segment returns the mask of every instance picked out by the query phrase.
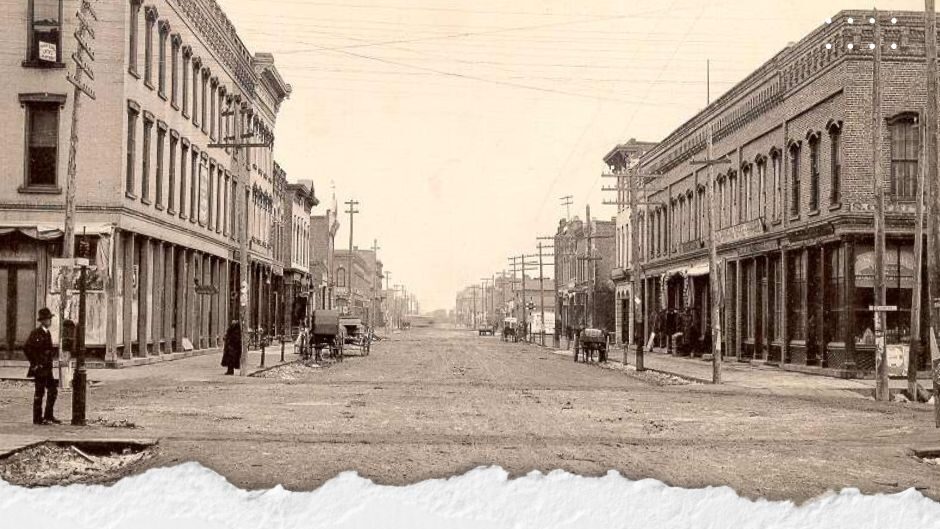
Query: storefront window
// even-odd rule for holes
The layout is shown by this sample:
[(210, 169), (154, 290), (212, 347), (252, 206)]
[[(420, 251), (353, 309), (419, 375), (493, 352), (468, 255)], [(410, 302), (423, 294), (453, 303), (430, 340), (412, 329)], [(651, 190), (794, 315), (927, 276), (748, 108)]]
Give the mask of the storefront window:
[[(888, 344), (899, 344), (908, 343), (910, 339), (910, 315), (912, 302), (913, 280), (913, 250), (911, 246), (904, 246), (894, 243), (887, 243), (884, 262), (886, 293), (886, 306), (896, 306), (899, 310), (887, 312), (886, 337)], [(855, 267), (856, 280), (855, 297), (855, 339), (857, 344), (874, 345), (874, 315), (868, 308), (874, 304), (874, 254), (872, 245), (858, 246)]]
[(783, 341), (783, 308), (784, 304), (783, 285), (783, 277), (780, 257), (773, 257), (770, 262), (769, 279), (772, 285), (770, 304), (772, 315), (770, 323), (770, 335), (774, 341)]
[(845, 283), (844, 270), (844, 249), (840, 246), (827, 247), (826, 278), (826, 285), (825, 289), (826, 303), (825, 308), (826, 318), (825, 325), (827, 342), (841, 342), (843, 334), (844, 314), (843, 292)]
[(806, 276), (802, 251), (794, 251), (790, 258), (789, 269), (790, 277), (789, 288), (786, 294), (787, 298), (785, 302), (788, 312), (790, 335), (791, 340), (806, 340), (805, 311), (804, 301), (806, 297)]

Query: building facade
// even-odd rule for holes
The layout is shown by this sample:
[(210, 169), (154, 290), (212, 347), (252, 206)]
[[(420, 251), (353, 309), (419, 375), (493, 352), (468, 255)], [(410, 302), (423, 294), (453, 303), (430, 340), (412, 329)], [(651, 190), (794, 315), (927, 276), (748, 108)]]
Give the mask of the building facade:
[[(615, 338), (617, 344), (624, 344), (635, 328), (633, 319), (635, 314), (642, 317), (642, 311), (632, 311), (631, 304), (635, 304), (635, 299), (632, 294), (633, 288), (633, 233), (631, 224), (633, 212), (631, 208), (630, 195), (634, 185), (639, 189), (643, 183), (627, 173), (628, 169), (636, 166), (642, 156), (657, 144), (649, 142), (639, 142), (632, 138), (628, 142), (616, 146), (603, 158), (612, 175), (617, 177), (617, 184), (615, 188), (618, 194), (615, 202), (618, 208), (615, 220), (615, 267), (610, 271), (615, 290)], [(645, 208), (637, 196), (637, 211)]]
[(614, 287), (611, 274), (615, 259), (615, 220), (592, 220), (589, 207), (586, 213), (587, 222), (575, 217), (560, 221), (554, 237), (555, 261), (555, 294), (556, 334), (568, 335), (578, 329), (596, 328), (614, 332)]
[[(270, 55), (249, 53), (217, 3), (211, 0), (132, 0), (94, 3), (98, 20), (95, 38), (94, 80), (85, 80), (95, 91), (96, 99), (84, 98), (79, 114), (75, 224), (82, 253), (91, 260), (96, 278), (88, 298), (88, 344), (91, 354), (111, 363), (180, 351), (218, 348), (229, 319), (237, 313), (238, 301), (229, 295), (240, 282), (237, 255), (240, 220), (248, 215), (252, 265), (252, 312), (255, 323), (269, 318), (263, 278), (270, 277), (273, 162), (271, 152), (277, 113), (291, 89), (281, 78)], [(5, 97), (0, 109), (7, 125), (0, 132), (7, 146), (24, 145), (0, 152), (3, 180), (13, 184), (0, 189), (0, 299), (6, 314), (17, 314), (0, 324), (0, 355), (15, 358), (40, 306), (59, 306), (52, 260), (61, 254), (73, 93), (65, 72), (75, 69), (69, 56), (77, 50), (75, 12), (82, 2), (71, 0), (0, 3), (9, 18), (23, 22), (7, 24), (3, 32), (11, 45), (0, 62)], [(268, 146), (248, 149), (216, 148), (211, 145), (235, 141), (236, 136)], [(65, 316), (76, 319), (71, 299)]]
[(335, 256), (335, 238), (340, 226), (335, 214), (335, 209), (330, 209), (323, 215), (315, 215), (310, 218), (311, 240), (311, 254), (312, 258), (310, 265), (311, 283), (318, 293), (317, 297), (316, 308), (325, 309), (333, 309), (335, 302), (334, 260)]
[[(807, 368), (853, 372), (874, 370), (874, 297), (872, 95), (873, 31), (866, 12), (845, 10), (795, 44), (791, 44), (641, 157), (640, 172), (650, 175), (644, 199), (651, 204), (642, 213), (639, 228), (643, 235), (643, 337), (683, 332), (688, 353), (700, 354), (710, 349), (710, 303), (720, 303), (725, 357)], [(911, 307), (914, 284), (913, 238), (915, 187), (921, 131), (918, 123), (925, 103), (925, 59), (923, 13), (891, 13), (895, 23), (884, 22), (883, 137), (878, 139), (886, 188), (886, 255), (887, 302), (899, 310), (888, 313), (886, 333), (891, 367), (900, 362), (910, 341)], [(705, 203), (706, 169), (689, 163), (692, 158), (704, 159), (709, 127), (714, 137), (713, 156), (730, 158), (731, 164), (713, 168), (716, 193), (713, 204)], [(719, 254), (719, 270), (708, 270), (708, 211), (716, 211), (715, 239)], [(721, 300), (709, 300), (708, 282), (718, 280), (723, 294)]]
[(310, 274), (312, 258), (310, 241), (312, 234), (310, 225), (312, 208), (318, 204), (312, 182), (308, 181), (287, 184), (283, 207), (285, 219), (284, 225), (289, 243), (283, 264), (284, 270), (283, 308), (286, 327), (293, 338), (304, 323), (311, 309), (316, 306), (317, 291), (313, 287)]

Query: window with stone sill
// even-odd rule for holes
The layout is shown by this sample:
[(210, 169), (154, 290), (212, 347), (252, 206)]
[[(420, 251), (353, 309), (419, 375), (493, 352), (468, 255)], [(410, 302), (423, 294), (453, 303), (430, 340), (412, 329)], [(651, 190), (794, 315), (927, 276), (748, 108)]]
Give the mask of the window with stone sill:
[(153, 117), (149, 112), (145, 112), (143, 127), (142, 153), (141, 194), (141, 201), (146, 204), (150, 204), (150, 173), (152, 165), (151, 153), (152, 133), (154, 124)]
[(149, 88), (153, 88), (153, 60), (154, 56), (153, 51), (154, 46), (153, 37), (154, 29), (157, 18), (157, 12), (155, 7), (148, 5), (145, 9), (145, 33), (144, 82)]
[(66, 95), (24, 94), (19, 97), (21, 105), (25, 111), (26, 159), (24, 185), (21, 190), (30, 191), (57, 191), (58, 149), (60, 111), (66, 100)]
[(138, 43), (139, 19), (141, 4), (141, 0), (130, 0), (129, 22), (128, 20), (129, 30), (128, 55), (128, 72), (138, 78), (138, 64), (137, 60), (138, 50)]
[(136, 167), (135, 163), (136, 141), (136, 131), (140, 110), (139, 106), (129, 103), (127, 111), (126, 162), (126, 166), (125, 170), (126, 174), (125, 191), (128, 196), (136, 196)]
[(891, 147), (891, 176), (890, 187), (891, 193), (896, 199), (907, 200), (914, 200), (918, 167), (918, 158), (920, 145), (919, 128), (917, 124), (917, 116), (909, 112), (889, 120), (889, 127)]
[(163, 20), (159, 22), (158, 68), (158, 93), (163, 99), (167, 99), (167, 47), (167, 43), (169, 36), (170, 27), (167, 21)]
[(810, 188), (809, 207), (811, 211), (818, 211), (820, 200), (820, 185), (819, 162), (819, 147), (820, 139), (818, 133), (810, 135), (808, 139), (809, 150)]
[(801, 185), (800, 162), (800, 146), (798, 142), (794, 142), (789, 149), (790, 174), (791, 182), (790, 207), (789, 212), (791, 216), (799, 216), (800, 212), (800, 193)]
[(830, 204), (834, 206), (841, 202), (841, 163), (842, 159), (841, 138), (841, 124), (835, 123), (829, 126), (830, 152)]
[[(28, 31), (27, 56), (24, 66), (37, 67), (62, 67), (62, 22), (63, 6), (62, 0), (29, 0), (28, 7), (29, 26)], [(41, 53), (41, 50), (46, 52), (54, 50), (54, 60), (40, 58), (46, 53)]]

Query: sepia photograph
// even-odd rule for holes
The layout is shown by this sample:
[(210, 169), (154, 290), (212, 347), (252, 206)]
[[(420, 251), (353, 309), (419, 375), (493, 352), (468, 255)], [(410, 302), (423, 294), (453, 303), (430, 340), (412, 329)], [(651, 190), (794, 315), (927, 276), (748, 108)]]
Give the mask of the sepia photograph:
[(0, 525), (11, 529), (74, 528), (717, 528), (940, 528), (940, 81), (936, 0), (314, 0), (0, 0), (0, 385)]

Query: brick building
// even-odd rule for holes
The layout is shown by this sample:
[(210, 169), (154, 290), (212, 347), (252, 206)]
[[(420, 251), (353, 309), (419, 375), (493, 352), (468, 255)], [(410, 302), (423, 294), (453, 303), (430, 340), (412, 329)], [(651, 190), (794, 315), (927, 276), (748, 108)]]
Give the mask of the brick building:
[(292, 335), (303, 323), (308, 313), (308, 309), (316, 305), (316, 292), (312, 287), (310, 269), (312, 244), (310, 244), (311, 232), (310, 226), (312, 208), (319, 203), (316, 197), (313, 182), (303, 180), (296, 183), (286, 183), (283, 201), (284, 229), (288, 243), (283, 257), (284, 285), (282, 297), (284, 319), (283, 324), (289, 328)]
[[(873, 30), (866, 11), (843, 11), (796, 43), (792, 43), (641, 157), (639, 171), (653, 176), (645, 182), (644, 206), (638, 225), (642, 238), (644, 316), (636, 337), (679, 330), (684, 332), (693, 355), (709, 350), (710, 303), (708, 285), (715, 272), (708, 269), (707, 240), (709, 206), (717, 212), (715, 231), (723, 293), (723, 348), (725, 356), (819, 370), (869, 371), (874, 368), (873, 321), (873, 248), (872, 49)], [(886, 184), (886, 258), (887, 302), (900, 308), (888, 315), (886, 331), (892, 362), (899, 360), (909, 339), (913, 275), (914, 184), (918, 168), (919, 131), (918, 118), (925, 104), (924, 13), (884, 13), (883, 95), (884, 136), (880, 140)], [(714, 132), (714, 155), (728, 157), (732, 164), (715, 167), (715, 204), (705, 204), (706, 170), (688, 162), (704, 158), (708, 127)]]
[(615, 220), (592, 220), (589, 207), (586, 213), (587, 222), (576, 217), (560, 220), (554, 239), (555, 298), (556, 332), (564, 336), (569, 330), (590, 327), (603, 329), (609, 332), (614, 332), (614, 285), (610, 275), (615, 263)]
[(312, 259), (310, 263), (311, 284), (318, 293), (315, 308), (326, 309), (332, 309), (335, 301), (334, 291), (335, 281), (333, 274), (334, 267), (335, 237), (340, 225), (336, 217), (335, 202), (332, 209), (328, 209), (324, 215), (315, 215), (310, 218), (311, 241), (311, 253)]
[(611, 272), (611, 278), (614, 282), (615, 294), (615, 339), (618, 344), (625, 344), (633, 326), (631, 307), (631, 303), (635, 303), (632, 293), (633, 287), (632, 235), (631, 226), (632, 210), (630, 209), (629, 194), (630, 187), (623, 170), (637, 164), (642, 156), (656, 145), (656, 143), (635, 141), (632, 137), (630, 140), (613, 148), (604, 158), (605, 163), (617, 174), (625, 176), (619, 176), (616, 188), (618, 195), (615, 202), (618, 208), (615, 224), (615, 265)]
[[(362, 250), (354, 246), (351, 257), (348, 249), (334, 249), (334, 275), (336, 283), (336, 306), (341, 312), (350, 314), (367, 322), (375, 300), (376, 314), (380, 316), (380, 304), (383, 297), (382, 283), (384, 276), (382, 261), (376, 259), (375, 253), (371, 250)], [(376, 323), (382, 324), (380, 320)]]
[[(88, 298), (88, 343), (92, 354), (112, 364), (186, 350), (210, 350), (219, 346), (229, 318), (237, 313), (238, 302), (229, 296), (239, 282), (237, 251), (240, 220), (232, 212), (237, 200), (248, 207), (252, 323), (270, 322), (273, 224), (273, 163), (271, 147), (252, 148), (247, 152), (209, 147), (214, 143), (231, 140), (240, 128), (251, 133), (252, 142), (272, 143), (277, 114), (290, 89), (276, 70), (271, 54), (250, 53), (219, 6), (212, 0), (131, 0), (93, 3), (98, 20), (95, 38), (94, 80), (85, 79), (97, 96), (83, 99), (76, 177), (76, 234), (85, 236), (96, 279)], [(81, 3), (75, 0), (21, 1), (2, 0), (0, 5), (9, 21), (1, 31), (8, 45), (0, 63), (3, 96), (0, 109), (5, 125), (0, 132), (5, 149), (0, 152), (0, 170), (7, 185), (0, 188), (0, 313), (0, 334), (0, 357), (20, 357), (19, 349), (41, 306), (58, 306), (52, 259), (61, 255), (66, 180), (73, 93), (65, 72), (75, 68), (69, 56), (77, 50), (75, 13)]]

